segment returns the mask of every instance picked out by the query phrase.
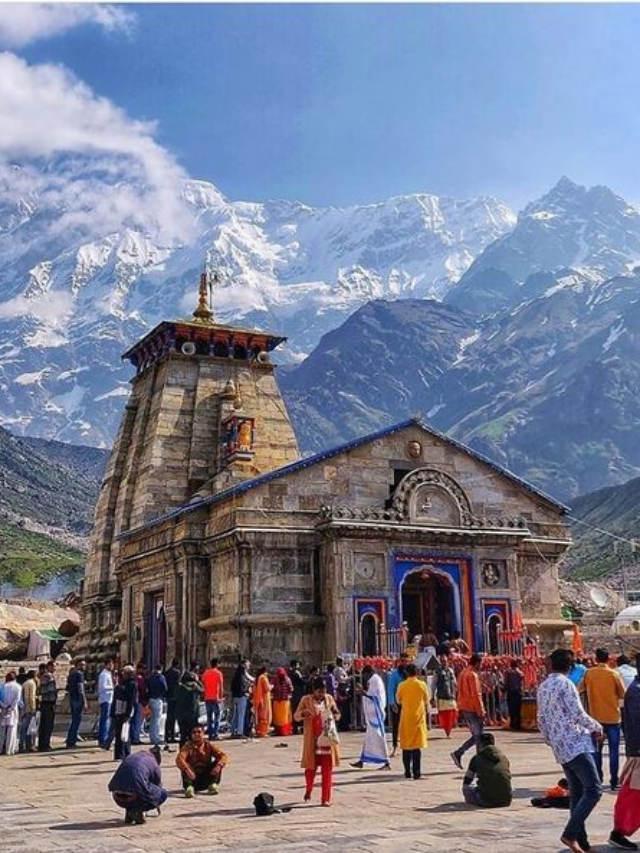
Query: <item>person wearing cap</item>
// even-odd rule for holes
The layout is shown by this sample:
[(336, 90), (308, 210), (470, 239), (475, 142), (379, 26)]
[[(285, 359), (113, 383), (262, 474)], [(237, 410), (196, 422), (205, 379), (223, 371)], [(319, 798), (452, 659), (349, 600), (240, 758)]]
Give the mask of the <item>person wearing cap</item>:
[(111, 717), (113, 721), (114, 747), (114, 760), (126, 759), (131, 754), (131, 722), (137, 703), (137, 686), (134, 676), (136, 671), (132, 665), (126, 665), (121, 672), (118, 683), (114, 689), (113, 702), (111, 706)]
[(197, 722), (191, 728), (189, 738), (181, 748), (176, 759), (176, 765), (181, 770), (183, 787), (187, 798), (193, 797), (197, 791), (206, 791), (210, 794), (218, 794), (218, 789), (221, 779), (222, 771), (228, 760), (226, 754), (218, 747), (216, 743), (205, 738), (204, 726)]
[(159, 809), (168, 797), (168, 792), (163, 788), (160, 769), (161, 753), (159, 747), (154, 747), (150, 750), (128, 755), (122, 762), (109, 782), (108, 787), (116, 804), (125, 810), (125, 824), (143, 824), (145, 820), (144, 813), (154, 809)]
[(58, 689), (55, 675), (56, 665), (55, 661), (50, 660), (41, 672), (37, 692), (37, 697), (40, 713), (40, 720), (38, 732), (38, 752), (51, 751), (51, 738), (53, 731), (56, 713), (56, 708)]

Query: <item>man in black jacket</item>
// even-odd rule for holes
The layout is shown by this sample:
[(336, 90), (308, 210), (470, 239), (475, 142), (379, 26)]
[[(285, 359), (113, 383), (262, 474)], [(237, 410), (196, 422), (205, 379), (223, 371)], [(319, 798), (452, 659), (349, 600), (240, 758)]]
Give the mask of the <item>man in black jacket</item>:
[(176, 722), (176, 707), (177, 689), (182, 677), (182, 671), (178, 659), (174, 657), (170, 668), (165, 671), (164, 675), (167, 687), (167, 709), (165, 725), (165, 751), (171, 751), (168, 744), (176, 742), (175, 730)]
[(138, 700), (138, 694), (134, 667), (128, 664), (122, 670), (117, 684), (114, 689), (114, 697), (111, 709), (111, 716), (113, 720), (114, 742), (114, 760), (121, 760), (127, 758), (131, 752), (131, 722)]
[[(290, 666), (288, 670), (289, 677), (292, 683), (293, 691), (291, 698), (291, 707), (292, 715), (294, 715), (301, 700), (305, 693), (305, 681), (300, 669), (300, 662), (294, 659), (290, 661)], [(295, 734), (301, 732), (302, 724), (294, 721), (293, 726), (293, 730)]]

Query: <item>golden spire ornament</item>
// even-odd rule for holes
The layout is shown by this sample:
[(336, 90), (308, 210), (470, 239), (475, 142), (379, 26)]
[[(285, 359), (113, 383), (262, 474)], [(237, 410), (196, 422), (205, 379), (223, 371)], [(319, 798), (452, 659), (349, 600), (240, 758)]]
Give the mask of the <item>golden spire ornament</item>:
[(209, 301), (209, 278), (206, 271), (201, 273), (198, 294), (198, 304), (196, 309), (193, 313), (193, 317), (198, 321), (203, 322), (211, 322), (213, 319), (213, 313), (210, 308)]

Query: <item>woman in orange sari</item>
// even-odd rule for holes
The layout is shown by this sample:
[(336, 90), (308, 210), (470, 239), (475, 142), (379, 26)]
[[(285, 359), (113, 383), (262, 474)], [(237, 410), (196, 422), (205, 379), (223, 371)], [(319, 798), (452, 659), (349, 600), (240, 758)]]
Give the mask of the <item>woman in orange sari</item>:
[(308, 802), (311, 798), (317, 769), (321, 768), (321, 801), (323, 806), (331, 806), (333, 767), (339, 765), (339, 754), (338, 737), (334, 722), (341, 718), (336, 704), (331, 696), (326, 693), (326, 683), (322, 677), (316, 676), (311, 683), (312, 693), (302, 697), (293, 718), (298, 722), (303, 722), (303, 748), (301, 764), (305, 772), (305, 788), (304, 801)]
[(253, 707), (255, 719), (256, 737), (267, 737), (271, 726), (272, 718), (271, 685), (267, 673), (267, 666), (262, 666), (258, 671), (256, 679), (253, 688)]

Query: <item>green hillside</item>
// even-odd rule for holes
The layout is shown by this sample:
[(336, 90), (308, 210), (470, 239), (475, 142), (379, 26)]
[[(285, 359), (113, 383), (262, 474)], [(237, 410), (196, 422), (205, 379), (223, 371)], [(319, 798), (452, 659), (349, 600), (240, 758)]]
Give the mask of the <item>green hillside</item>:
[[(82, 576), (85, 558), (83, 546), (88, 537), (108, 451), (87, 447), (78, 447), (48, 440), (16, 437), (0, 426), (0, 583), (23, 588), (34, 587), (61, 576), (68, 577), (70, 587)], [(78, 547), (66, 545), (70, 533)], [(36, 533), (26, 529), (34, 524), (43, 531)]]
[(0, 584), (8, 584), (25, 589), (37, 586), (61, 575), (69, 576), (70, 581), (76, 576), (81, 577), (85, 559), (85, 555), (80, 551), (69, 547), (47, 536), (29, 531), (0, 521)]
[(633, 558), (630, 545), (624, 542), (618, 544), (618, 554), (614, 550), (614, 538), (592, 528), (597, 528), (626, 540), (640, 540), (640, 478), (635, 478), (622, 485), (604, 488), (575, 499), (572, 506), (572, 515), (579, 521), (573, 522), (572, 529), (575, 544), (569, 552), (565, 574), (567, 578), (593, 580), (609, 576), (618, 570), (623, 559), (627, 565), (640, 559), (640, 552)]

